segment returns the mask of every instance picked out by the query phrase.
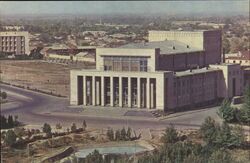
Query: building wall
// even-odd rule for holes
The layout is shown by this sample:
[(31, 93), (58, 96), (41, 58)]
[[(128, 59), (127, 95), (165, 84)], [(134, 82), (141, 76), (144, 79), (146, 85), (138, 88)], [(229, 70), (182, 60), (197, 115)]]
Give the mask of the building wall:
[(221, 31), (217, 30), (219, 31), (215, 30), (217, 31), (204, 31), (204, 42), (203, 40), (204, 45), (205, 55), (205, 64), (207, 65), (212, 64), (221, 63), (222, 56), (221, 58), (222, 50), (222, 38)]
[(8, 52), (19, 55), (20, 54), (28, 54), (30, 53), (29, 48), (29, 33), (27, 32), (0, 32), (0, 50), (3, 52)]
[(221, 70), (214, 70), (216, 71), (211, 71), (203, 73), (196, 73), (188, 75), (178, 76), (174, 76), (173, 87), (173, 92), (172, 96), (173, 104), (172, 108), (176, 108), (191, 107), (202, 105), (204, 104), (205, 105), (218, 99), (218, 94), (219, 88), (217, 82), (218, 84), (218, 74), (220, 74)]
[[(243, 87), (244, 81), (243, 72), (239, 64), (222, 64), (218, 65), (210, 65), (210, 67), (215, 68), (222, 70), (222, 75), (220, 75), (219, 88), (220, 88), (219, 97), (228, 98), (232, 98), (233, 96), (237, 96), (242, 95), (243, 91)], [(234, 86), (234, 80), (235, 82), (235, 89)]]
[(186, 44), (194, 47), (203, 49), (203, 32), (201, 31), (190, 32), (188, 31), (149, 31), (149, 36), (148, 38), (149, 42), (157, 41), (174, 40), (179, 41)]
[(97, 70), (103, 70), (104, 64), (102, 55), (103, 56), (134, 56), (138, 57), (142, 56), (144, 57), (148, 57), (148, 63), (149, 71), (152, 72), (156, 71), (158, 63), (157, 62), (157, 55), (159, 55), (159, 50), (157, 49), (128, 49), (110, 48), (97, 48), (96, 51), (96, 66)]
[(225, 61), (227, 63), (233, 63), (240, 64), (242, 66), (250, 66), (250, 60), (242, 59), (234, 59), (226, 58)]
[[(105, 93), (110, 90), (110, 101), (114, 101), (114, 93), (112, 93), (114, 90), (115, 81), (114, 78), (118, 79), (119, 83), (115, 83), (120, 86), (120, 81), (121, 77), (123, 81), (127, 81), (121, 85), (124, 85), (126, 83), (128, 87), (128, 98), (131, 99), (132, 95), (131, 92), (133, 87), (132, 80), (136, 79), (137, 92), (140, 88), (140, 96), (142, 99), (143, 94), (146, 95), (144, 100), (146, 106), (141, 105), (136, 107), (140, 108), (155, 109), (159, 109), (164, 110), (165, 106), (165, 90), (166, 90), (164, 82), (165, 76), (168, 72), (156, 72), (152, 73), (146, 72), (128, 72), (124, 74), (123, 72), (109, 72), (94, 70), (71, 70), (70, 81), (71, 86), (70, 97), (70, 105), (81, 105), (79, 98), (79, 94), (80, 96), (82, 91), (83, 93), (82, 99), (83, 97), (83, 105), (88, 105), (86, 102), (87, 92), (87, 85), (86, 78), (91, 84), (90, 89), (92, 93), (91, 95), (93, 101), (90, 105), (95, 105), (106, 106), (102, 101), (105, 101)], [(78, 89), (80, 88), (78, 80), (79, 77), (83, 78), (83, 89)], [(107, 88), (107, 84), (104, 84), (104, 79), (108, 79), (111, 86)], [(127, 107), (132, 107), (130, 99), (129, 102)], [(114, 103), (110, 103), (108, 106), (114, 106)], [(138, 85), (138, 80), (140, 80), (140, 87)], [(143, 93), (142, 89), (145, 89), (146, 92)], [(121, 105), (123, 104), (119, 104), (120, 107), (125, 107)], [(97, 96), (97, 92), (99, 92), (99, 96)], [(119, 93), (121, 91), (119, 86)], [(99, 84), (96, 84), (97, 80)], [(96, 91), (100, 89), (102, 91)], [(136, 95), (138, 97), (138, 91)], [(93, 79), (95, 84), (93, 84)], [(95, 99), (99, 98), (99, 100)]]
[(219, 31), (191, 31), (193, 32), (185, 31), (149, 31), (149, 38), (148, 38), (150, 42), (154, 41), (158, 41), (173, 40), (179, 41), (188, 45), (191, 46), (205, 50), (204, 63), (206, 65), (218, 63), (222, 62), (221, 61), (221, 46), (222, 48), (221, 39), (221, 31), (217, 30)]

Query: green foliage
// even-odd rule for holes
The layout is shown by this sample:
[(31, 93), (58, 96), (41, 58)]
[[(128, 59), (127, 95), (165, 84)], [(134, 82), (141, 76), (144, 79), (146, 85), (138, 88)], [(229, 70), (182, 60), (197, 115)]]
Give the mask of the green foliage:
[(52, 134), (51, 133), (51, 126), (49, 124), (45, 123), (43, 126), (42, 130), (44, 130), (42, 131), (48, 135)]
[(218, 129), (219, 126), (217, 125), (216, 124), (214, 120), (210, 117), (208, 117), (204, 120), (206, 121), (201, 125), (200, 132), (203, 139), (207, 144), (212, 144), (216, 138), (217, 137)]
[(233, 128), (231, 127), (226, 123), (225, 122), (220, 126), (217, 124), (215, 122), (211, 117), (208, 117), (202, 125), (200, 131), (201, 134), (203, 139), (209, 146), (213, 146), (221, 148), (221, 147), (226, 148), (238, 147), (242, 145), (242, 143), (244, 140), (243, 131), (241, 128), (237, 127)]
[(162, 138), (161, 137), (162, 142), (166, 145), (169, 143), (174, 143), (178, 141), (178, 134), (176, 130), (173, 125), (170, 125), (170, 126), (166, 128), (165, 132)]
[(213, 152), (211, 156), (209, 158), (208, 163), (232, 163), (234, 162), (232, 157), (231, 156), (227, 151), (223, 150), (218, 150), (214, 152)]
[(20, 138), (25, 135), (25, 129), (24, 128), (16, 127), (18, 128), (14, 128), (14, 132), (18, 138)]
[(101, 154), (100, 154), (98, 150), (95, 150), (87, 156), (85, 160), (86, 163), (103, 163), (104, 161)]
[(71, 127), (71, 132), (76, 132), (77, 128), (76, 124), (74, 122)]
[(16, 137), (17, 139), (16, 135), (13, 130), (8, 130), (5, 136), (5, 139), (4, 140), (7, 145), (12, 146), (16, 141)]
[(128, 127), (126, 135), (127, 139), (131, 139), (131, 135), (132, 129), (129, 127)]
[(236, 119), (236, 109), (231, 107), (230, 100), (229, 102), (226, 98), (225, 100), (223, 100), (221, 107), (219, 109), (219, 115), (227, 122), (234, 122)]
[(112, 128), (108, 128), (107, 132), (107, 136), (111, 142), (112, 141), (114, 140), (114, 132)]
[(1, 91), (0, 96), (2, 99), (6, 99), (7, 97), (7, 93), (6, 92), (2, 92)]
[(115, 135), (115, 139), (116, 141), (121, 140), (121, 134), (120, 130), (116, 130)]
[(121, 140), (125, 141), (126, 139), (126, 131), (124, 127), (123, 127), (121, 131)]
[(8, 117), (8, 124), (10, 128), (11, 126), (14, 127), (14, 123), (13, 118), (10, 114)]
[(87, 126), (86, 121), (84, 119), (82, 126), (83, 130), (86, 130)]
[(244, 95), (244, 102), (241, 112), (241, 116), (242, 114), (241, 119), (244, 124), (245, 123), (249, 124), (250, 122), (250, 86), (249, 84), (246, 88)]

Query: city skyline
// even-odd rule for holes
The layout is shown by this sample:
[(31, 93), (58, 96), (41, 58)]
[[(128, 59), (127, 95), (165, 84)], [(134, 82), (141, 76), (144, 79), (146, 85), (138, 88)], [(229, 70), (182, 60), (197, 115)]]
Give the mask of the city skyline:
[(167, 14), (171, 15), (180, 14), (198, 14), (200, 13), (214, 15), (230, 15), (247, 14), (249, 10), (249, 0), (241, 0), (237, 1), (233, 0), (226, 1), (185, 1), (155, 1), (157, 2), (149, 1), (118, 1), (92, 1), (94, 2), (86, 1), (72, 1), (74, 2), (66, 1), (47, 1), (49, 2), (42, 1), (36, 2), (32, 1), (26, 2), (20, 2), (14, 1), (8, 2), (0, 1), (0, 14), (4, 15), (27, 14), (32, 14), (36, 15), (43, 14), (143, 14), (147, 15), (154, 14)]

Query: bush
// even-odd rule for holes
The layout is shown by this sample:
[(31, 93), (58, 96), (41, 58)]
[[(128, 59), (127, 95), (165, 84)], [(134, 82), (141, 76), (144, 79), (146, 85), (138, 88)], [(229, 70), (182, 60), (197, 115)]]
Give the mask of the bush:
[(51, 135), (51, 130), (52, 130), (50, 125), (46, 123), (43, 125), (42, 131), (43, 129), (43, 132), (47, 134), (47, 135)]
[(6, 99), (7, 97), (7, 93), (5, 92), (1, 92), (0, 95), (2, 99)]
[(74, 122), (71, 127), (71, 132), (76, 132), (77, 128), (76, 124)]
[(232, 163), (234, 162), (231, 156), (227, 151), (222, 150), (218, 150), (212, 153), (212, 154), (209, 158), (208, 163)]
[(227, 122), (235, 122), (236, 120), (236, 108), (231, 107), (231, 105), (230, 101), (226, 100), (223, 100), (221, 107), (219, 109), (219, 113), (218, 113), (220, 116), (221, 117)]
[(170, 125), (170, 126), (166, 128), (165, 132), (162, 137), (161, 139), (162, 141), (165, 145), (169, 143), (176, 143), (178, 140), (178, 134), (176, 130), (173, 125)]
[(113, 141), (114, 139), (114, 132), (112, 128), (108, 128), (107, 132), (107, 136), (110, 141)]
[(241, 116), (240, 120), (244, 123), (248, 124), (249, 126), (250, 120), (250, 85), (248, 85), (245, 91), (244, 96), (244, 102), (241, 112)]
[(17, 139), (16, 135), (13, 130), (8, 130), (5, 136), (5, 139), (4, 140), (7, 145), (12, 146), (16, 141), (16, 137)]

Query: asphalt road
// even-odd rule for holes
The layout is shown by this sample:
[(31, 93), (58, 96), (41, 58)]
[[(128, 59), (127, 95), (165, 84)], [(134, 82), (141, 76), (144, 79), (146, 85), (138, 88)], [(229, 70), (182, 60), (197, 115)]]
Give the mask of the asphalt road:
[(15, 101), (18, 105), (11, 105), (6, 108), (6, 104), (2, 105), (1, 114), (6, 115), (18, 115), (18, 119), (25, 124), (34, 125), (40, 125), (42, 126), (45, 122), (55, 126), (56, 123), (60, 123), (64, 126), (69, 126), (73, 123), (82, 124), (83, 120), (86, 120), (88, 126), (95, 128), (101, 128), (114, 127), (114, 128), (126, 126), (130, 126), (135, 129), (164, 129), (167, 125), (172, 124), (177, 128), (184, 129), (195, 129), (199, 128), (202, 123), (207, 116), (210, 116), (214, 118), (219, 121), (220, 120), (216, 113), (218, 107), (195, 111), (190, 112), (186, 112), (182, 114), (175, 117), (169, 118), (162, 120), (154, 119), (145, 117), (144, 119), (131, 119), (128, 117), (127, 119), (116, 117), (104, 117), (86, 116), (83, 114), (79, 114), (75, 113), (65, 112), (65, 110), (73, 108), (68, 108), (69, 102), (68, 98), (61, 98), (39, 93), (23, 89), (1, 84), (1, 89), (8, 92), (8, 97), (11, 101)]

